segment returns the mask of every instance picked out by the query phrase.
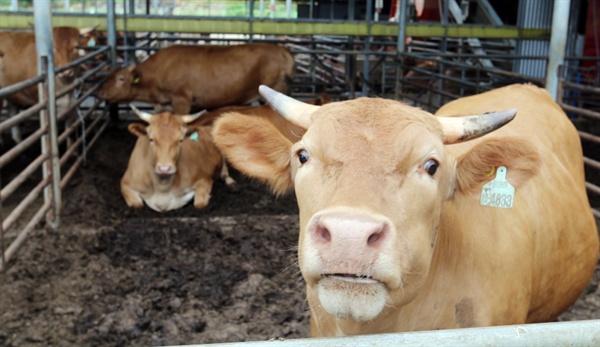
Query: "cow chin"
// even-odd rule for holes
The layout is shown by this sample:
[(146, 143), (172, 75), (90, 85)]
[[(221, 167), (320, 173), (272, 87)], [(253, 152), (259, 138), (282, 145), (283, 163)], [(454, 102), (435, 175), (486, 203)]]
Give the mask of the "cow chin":
[(383, 310), (388, 296), (385, 286), (380, 282), (372, 280), (365, 281), (361, 280), (346, 280), (333, 277), (327, 277), (321, 279), (318, 283), (317, 291), (319, 300), (323, 308), (330, 314), (341, 319), (350, 319), (359, 322), (373, 321)]

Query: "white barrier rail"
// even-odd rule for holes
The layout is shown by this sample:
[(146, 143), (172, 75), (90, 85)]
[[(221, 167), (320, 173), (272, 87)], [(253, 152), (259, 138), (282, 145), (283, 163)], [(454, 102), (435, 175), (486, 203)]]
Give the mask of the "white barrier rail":
[(413, 347), (428, 346), (484, 346), (505, 347), (523, 346), (536, 347), (559, 346), (600, 346), (600, 320), (587, 320), (583, 321), (558, 322), (475, 328), (415, 332), (328, 338), (301, 339), (252, 342), (228, 343), (204, 345), (188, 345), (197, 347), (206, 346), (249, 347), (263, 346), (276, 347), (330, 347), (337, 346), (352, 347), (379, 346), (386, 347), (409, 346)]

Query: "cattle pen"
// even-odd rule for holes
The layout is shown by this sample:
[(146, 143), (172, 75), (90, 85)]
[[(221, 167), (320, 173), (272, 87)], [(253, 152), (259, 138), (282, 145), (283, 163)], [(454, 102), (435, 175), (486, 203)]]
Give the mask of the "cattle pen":
[[(216, 181), (209, 206), (199, 211), (190, 206), (160, 214), (146, 208), (137, 211), (126, 207), (118, 187), (135, 140), (125, 127), (137, 119), (126, 104), (109, 104), (98, 97), (98, 90), (113, 68), (141, 63), (160, 49), (173, 45), (232, 45), (263, 42), (287, 47), (297, 64), (289, 95), (303, 101), (325, 95), (333, 101), (350, 100), (365, 96), (399, 100), (431, 112), (450, 101), (516, 83), (530, 83), (547, 89), (578, 130), (583, 148), (587, 194), (598, 225), (600, 215), (600, 0), (541, 1), (445, 0), (263, 1), (99, 0), (32, 1), (1, 0), (0, 5), (0, 31), (32, 31), (36, 39), (36, 77), (5, 86), (4, 60), (9, 56), (0, 49), (0, 247), (3, 255), (0, 261), (0, 345), (173, 345), (219, 343), (234, 346), (254, 346), (270, 340), (273, 345), (515, 345), (546, 345), (551, 344), (596, 345), (600, 343), (600, 264), (591, 283), (578, 301), (554, 323), (310, 340), (309, 311), (297, 257), (298, 209), (294, 195), (272, 196), (265, 187), (233, 170), (240, 191), (233, 191)], [(55, 66), (52, 27), (94, 28), (93, 41), (80, 42), (79, 55), (65, 66)], [(39, 99), (27, 106), (8, 102), (12, 96), (30, 88), (39, 88)], [(154, 112), (148, 103), (135, 103), (141, 109)], [(64, 108), (57, 101), (67, 96), (71, 102)]]

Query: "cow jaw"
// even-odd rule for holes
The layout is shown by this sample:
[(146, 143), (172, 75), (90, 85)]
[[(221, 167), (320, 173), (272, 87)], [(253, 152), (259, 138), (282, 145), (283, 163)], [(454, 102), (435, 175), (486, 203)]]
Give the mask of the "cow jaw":
[(360, 322), (366, 322), (375, 319), (383, 310), (388, 297), (387, 291), (384, 284), (373, 279), (350, 276), (325, 276), (317, 283), (317, 291), (319, 300), (323, 308), (330, 314), (341, 319), (350, 319)]

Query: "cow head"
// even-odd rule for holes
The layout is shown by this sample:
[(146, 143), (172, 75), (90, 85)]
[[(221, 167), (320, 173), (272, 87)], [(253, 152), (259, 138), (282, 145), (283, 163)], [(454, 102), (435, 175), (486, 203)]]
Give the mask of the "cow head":
[(116, 68), (107, 78), (100, 88), (98, 94), (99, 97), (111, 103), (126, 102), (132, 100), (132, 96), (136, 85), (140, 83), (140, 77), (136, 70), (136, 66), (134, 65), (127, 67)]
[[(55, 66), (60, 67), (68, 64), (74, 60), (81, 57), (79, 46), (87, 45), (95, 36), (95, 27), (78, 29), (73, 27), (54, 27), (53, 32), (54, 50), (53, 50)], [(74, 77), (75, 73), (73, 69), (68, 69), (59, 73), (58, 77), (65, 79), (69, 79)]]
[(396, 101), (374, 98), (364, 98), (319, 106), (304, 104), (261, 85), (260, 91), (273, 108), (291, 122), (308, 130), (298, 143), (293, 144), (262, 120), (237, 114), (226, 115), (216, 121), (213, 133), (215, 143), (233, 165), (246, 174), (266, 182), (278, 194), (295, 188), (300, 213), (299, 265), (307, 286), (308, 299), (312, 309), (318, 307), (339, 318), (357, 321), (370, 321), (383, 314), (387, 307), (398, 307), (412, 300), (423, 286), (430, 268), (440, 217), (442, 203), (454, 194), (459, 174), (455, 159), (446, 154), (445, 145), (475, 138), (502, 126), (515, 116), (516, 110), (468, 117), (438, 118), (427, 112)]
[(177, 164), (181, 155), (182, 145), (185, 139), (194, 133), (198, 129), (194, 126), (187, 125), (202, 115), (205, 111), (200, 112), (192, 115), (176, 115), (170, 112), (164, 112), (154, 115), (138, 110), (135, 106), (131, 105), (131, 107), (138, 117), (149, 124), (146, 126), (139, 123), (133, 123), (128, 128), (131, 133), (139, 137), (145, 137), (149, 143), (149, 155), (147, 159), (151, 161), (155, 174), (160, 178), (169, 178), (177, 172)]

